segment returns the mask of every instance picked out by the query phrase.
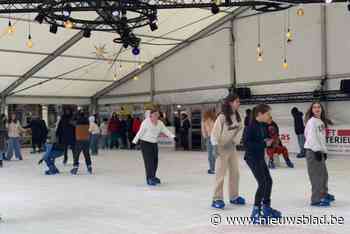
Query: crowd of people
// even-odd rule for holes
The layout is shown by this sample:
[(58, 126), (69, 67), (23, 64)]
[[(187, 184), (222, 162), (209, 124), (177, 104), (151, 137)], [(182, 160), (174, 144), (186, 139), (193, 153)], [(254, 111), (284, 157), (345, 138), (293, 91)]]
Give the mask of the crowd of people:
[[(288, 167), (293, 168), (294, 164), (290, 160), (287, 148), (283, 145), (279, 135), (279, 130), (278, 126), (272, 119), (270, 106), (265, 104), (260, 104), (256, 106), (251, 110), (246, 111), (246, 117), (243, 123), (239, 112), (240, 104), (240, 100), (238, 96), (234, 94), (230, 94), (224, 101), (222, 105), (221, 111), (218, 115), (213, 111), (209, 111), (205, 113), (202, 125), (202, 133), (207, 142), (209, 167), (208, 174), (216, 174), (216, 182), (214, 188), (214, 193), (212, 199), (212, 207), (218, 209), (224, 209), (225, 205), (223, 193), (223, 188), (225, 175), (228, 173), (228, 182), (229, 202), (234, 205), (245, 205), (245, 198), (239, 195), (239, 155), (237, 152), (237, 146), (242, 142), (244, 146), (244, 159), (257, 182), (258, 187), (256, 191), (254, 204), (251, 215), (253, 223), (260, 223), (267, 218), (273, 218), (277, 219), (282, 217), (282, 213), (271, 206), (271, 194), (273, 181), (269, 169), (275, 168), (274, 161), (274, 157), (281, 154), (285, 160)], [(331, 122), (326, 118), (326, 114), (321, 103), (316, 101), (312, 103), (303, 120), (303, 114), (297, 108), (293, 108), (291, 112), (295, 123), (295, 132), (298, 137), (298, 141), (300, 146), (300, 152), (297, 157), (300, 158), (306, 157), (306, 163), (312, 191), (311, 200), (311, 206), (326, 207), (335, 201), (335, 196), (328, 193), (328, 172), (326, 164), (327, 157), (326, 136), (326, 127)], [(238, 139), (239, 134), (242, 130), (242, 139)], [(264, 160), (267, 153), (268, 163)]]
[[(60, 173), (55, 164), (55, 158), (63, 156), (63, 163), (66, 164), (68, 160), (68, 150), (71, 149), (73, 156), (73, 167), (70, 172), (75, 176), (79, 171), (79, 155), (83, 153), (88, 173), (92, 174), (92, 164), (91, 155), (98, 155), (99, 146), (104, 149), (134, 149), (139, 146), (144, 160), (146, 183), (150, 186), (158, 186), (162, 181), (157, 177), (158, 161), (158, 136), (162, 133), (178, 142), (178, 137), (167, 128), (164, 120), (159, 110), (151, 109), (143, 121), (139, 117), (125, 116), (120, 116), (116, 113), (112, 114), (109, 120), (105, 118), (100, 122), (98, 116), (79, 111), (75, 114), (69, 109), (65, 109), (63, 114), (59, 119), (54, 127), (48, 130), (44, 121), (38, 117), (33, 117), (28, 126), (22, 127), (14, 114), (8, 121), (4, 115), (0, 115), (0, 147), (1, 159), (11, 160), (14, 152), (17, 159), (22, 160), (19, 140), (21, 133), (31, 129), (33, 153), (42, 152), (44, 143), (47, 147), (44, 156), (38, 163), (45, 161), (49, 169), (44, 173), (51, 175)], [(279, 129), (271, 115), (271, 106), (264, 104), (259, 104), (252, 109), (246, 111), (244, 122), (239, 113), (240, 103), (239, 96), (230, 93), (224, 100), (220, 113), (216, 115), (215, 111), (209, 111), (204, 114), (202, 125), (202, 134), (206, 140), (208, 152), (209, 174), (216, 174), (216, 179), (212, 201), (212, 208), (223, 209), (225, 206), (223, 191), (225, 175), (229, 174), (228, 180), (229, 202), (234, 205), (245, 205), (245, 198), (240, 196), (239, 189), (239, 157), (237, 146), (242, 142), (245, 150), (244, 159), (257, 182), (257, 188), (251, 217), (256, 224), (263, 218), (280, 218), (283, 214), (271, 206), (272, 179), (269, 169), (275, 168), (274, 161), (275, 156), (282, 155), (288, 167), (293, 168), (294, 164), (290, 160), (287, 148), (283, 145), (279, 135)], [(330, 123), (320, 102), (313, 102), (306, 114), (303, 122), (303, 115), (297, 108), (293, 108), (291, 112), (295, 123), (295, 133), (297, 134), (300, 147), (298, 158), (306, 157), (307, 169), (312, 189), (311, 205), (321, 207), (329, 206), (335, 199), (334, 195), (328, 194), (328, 173), (326, 165), (327, 156), (326, 137), (326, 127)], [(185, 141), (190, 127), (190, 122), (187, 115), (183, 114), (179, 125), (181, 129), (179, 133), (181, 141)], [(266, 152), (268, 157), (268, 164), (265, 160)], [(188, 150), (186, 142), (183, 149)], [(243, 135), (242, 139), (238, 139), (241, 134)]]

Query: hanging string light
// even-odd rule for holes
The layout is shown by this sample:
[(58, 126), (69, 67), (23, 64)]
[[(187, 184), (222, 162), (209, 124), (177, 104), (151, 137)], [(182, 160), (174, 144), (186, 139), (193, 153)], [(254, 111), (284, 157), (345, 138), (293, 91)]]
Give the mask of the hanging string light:
[[(283, 69), (287, 70), (289, 66), (287, 60), (287, 39), (286, 41), (284, 36), (283, 37), (283, 48), (284, 50), (283, 63), (282, 65)], [(284, 33), (283, 35), (286, 35), (287, 31), (287, 16), (285, 12), (284, 16), (284, 20), (283, 25)]]
[(133, 78), (135, 81), (139, 80), (139, 78), (140, 77), (136, 76)]
[(290, 23), (290, 9), (288, 9), (287, 12), (287, 24), (288, 26), (286, 35), (287, 39), (287, 41), (288, 43), (292, 41), (292, 33)]
[(11, 15), (10, 13), (8, 17), (9, 19), (7, 31), (7, 33), (11, 35), (11, 34), (15, 33), (15, 26), (12, 24), (11, 19)]
[(263, 52), (261, 44), (261, 20), (260, 15), (257, 16), (258, 24), (258, 37), (257, 54), (257, 60), (258, 62), (262, 62), (263, 60), (263, 56), (262, 58)]
[(305, 13), (303, 8), (304, 7), (300, 6), (299, 7), (297, 10), (297, 16), (304, 16)]
[(26, 45), (28, 48), (32, 48), (33, 46), (33, 44), (31, 32), (31, 26), (29, 16), (28, 14), (28, 39), (26, 43)]

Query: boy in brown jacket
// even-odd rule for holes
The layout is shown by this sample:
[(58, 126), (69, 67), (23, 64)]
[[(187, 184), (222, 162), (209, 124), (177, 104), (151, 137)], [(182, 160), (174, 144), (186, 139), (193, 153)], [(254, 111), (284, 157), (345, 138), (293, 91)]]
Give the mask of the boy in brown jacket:
[(89, 135), (90, 137), (89, 128), (89, 121), (87, 115), (83, 112), (79, 112), (78, 116), (75, 129), (76, 141), (74, 159), (73, 169), (71, 170), (71, 174), (75, 175), (78, 173), (80, 152), (83, 152), (88, 172), (92, 174), (92, 165), (89, 149), (90, 144), (89, 143)]

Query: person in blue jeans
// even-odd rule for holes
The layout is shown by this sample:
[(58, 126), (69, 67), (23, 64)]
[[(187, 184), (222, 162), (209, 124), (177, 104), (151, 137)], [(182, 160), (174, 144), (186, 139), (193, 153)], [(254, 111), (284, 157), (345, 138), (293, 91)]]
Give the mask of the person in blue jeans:
[(46, 151), (43, 157), (39, 162), (40, 165), (43, 162), (41, 161), (45, 161), (46, 165), (47, 165), (48, 169), (45, 173), (47, 175), (51, 175), (58, 174), (60, 173), (55, 164), (55, 159), (64, 155), (65, 150), (64, 149), (64, 145), (60, 145), (56, 143), (52, 144), (46, 144)]
[(208, 154), (208, 159), (209, 165), (208, 174), (215, 174), (215, 168), (216, 158), (214, 154), (214, 148), (211, 142), (210, 138), (211, 134), (216, 118), (216, 114), (214, 111), (208, 110), (210, 111), (205, 112), (203, 116), (203, 121), (201, 125), (202, 131), (202, 135), (206, 142)]
[(8, 148), (6, 160), (11, 160), (13, 156), (13, 152), (15, 152), (15, 155), (18, 160), (23, 160), (20, 147), (20, 134), (25, 131), (21, 126), (18, 120), (17, 119), (15, 114), (12, 114), (8, 124), (8, 138), (9, 136), (8, 143)]
[(1, 114), (0, 117), (0, 168), (3, 167), (3, 159), (6, 147), (7, 134), (6, 123), (6, 116), (3, 114)]

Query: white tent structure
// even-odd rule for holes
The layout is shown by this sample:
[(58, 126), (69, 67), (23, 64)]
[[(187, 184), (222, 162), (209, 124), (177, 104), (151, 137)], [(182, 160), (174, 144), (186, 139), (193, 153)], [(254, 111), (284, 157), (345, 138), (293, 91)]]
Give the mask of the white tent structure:
[[(258, 95), (309, 92), (319, 89), (321, 81), (326, 79), (324, 90), (339, 90), (341, 80), (349, 77), (350, 72), (347, 62), (349, 31), (346, 26), (350, 18), (350, 14), (345, 4), (313, 5), (303, 6), (305, 16), (297, 16), (297, 7), (284, 11), (258, 15), (254, 12), (242, 9), (238, 12), (225, 16), (195, 35), (190, 43), (183, 43), (155, 59), (141, 69), (134, 72), (115, 82), (95, 95), (99, 105), (123, 103), (148, 102), (153, 101), (160, 104), (192, 104), (216, 102), (227, 93), (227, 88), (234, 84), (240, 87), (250, 87), (253, 95)], [(304, 111), (309, 104), (285, 104), (277, 106), (281, 108), (274, 108), (279, 120), (290, 119), (290, 112), (291, 106), (300, 106)], [(256, 61), (258, 38), (258, 20), (260, 16), (260, 31), (261, 45), (263, 49), (263, 62)], [(328, 102), (328, 112), (335, 113), (348, 104), (344, 102)], [(284, 46), (286, 25), (288, 23), (294, 37), (292, 41)], [(333, 117), (335, 122), (341, 124), (347, 123), (349, 119), (346, 112)], [(281, 67), (285, 56), (289, 66), (287, 70)], [(138, 80), (132, 79), (138, 75)]]
[[(159, 30), (153, 32), (147, 27), (136, 29), (135, 34), (142, 39), (141, 54), (137, 57), (133, 55), (130, 50), (123, 50), (117, 60), (115, 66), (111, 66), (113, 57), (120, 49), (122, 45), (113, 43), (114, 38), (119, 37), (114, 33), (100, 32), (92, 33), (91, 39), (83, 38), (82, 32), (66, 29), (59, 29), (56, 35), (49, 33), (49, 25), (34, 23), (34, 15), (22, 15), (10, 16), (12, 22), (15, 26), (16, 32), (11, 34), (7, 32), (8, 17), (3, 17), (0, 21), (0, 26), (3, 30), (0, 36), (0, 47), (2, 66), (0, 88), (1, 96), (6, 97), (6, 104), (21, 103), (40, 103), (55, 104), (59, 103), (76, 104), (90, 104), (90, 98), (99, 91), (111, 85), (115, 80), (119, 80), (133, 71), (138, 70), (140, 66), (146, 64), (167, 51), (221, 18), (231, 13), (234, 9), (225, 9), (220, 13), (214, 16), (209, 10), (201, 9), (164, 10), (159, 13)], [(30, 29), (34, 46), (27, 49), (26, 42)], [(90, 13), (83, 17), (94, 18), (98, 16), (94, 13)]]
[[(123, 50), (113, 67), (112, 57), (120, 50), (121, 45), (113, 43), (114, 33), (93, 32), (91, 39), (83, 38), (82, 32), (61, 28), (56, 35), (49, 33), (49, 25), (40, 25), (33, 22), (34, 15), (17, 16), (12, 20), (16, 27), (16, 32), (12, 35), (6, 32), (8, 20), (5, 16), (1, 21), (0, 28), (4, 29), (0, 37), (1, 67), (0, 78), (0, 88), (3, 104), (66, 104), (89, 105), (95, 110), (106, 105), (116, 105), (146, 103), (151, 102), (164, 105), (216, 103), (227, 94), (227, 89), (233, 85), (251, 88), (253, 95), (289, 94), (314, 91), (320, 88), (321, 80), (324, 84), (323, 90), (339, 90), (340, 81), (349, 77), (350, 72), (346, 60), (349, 48), (347, 24), (350, 16), (345, 3), (303, 5), (304, 16), (297, 16), (298, 6), (286, 10), (273, 13), (258, 14), (247, 7), (223, 9), (218, 15), (213, 15), (209, 9), (190, 9), (160, 10), (159, 15), (159, 30), (153, 32), (147, 27), (137, 29), (135, 33), (142, 38), (141, 53), (136, 57), (128, 50)], [(304, 112), (309, 104), (305, 103), (296, 104), (289, 101), (289, 104), (277, 104), (273, 106), (275, 119), (283, 126), (292, 126), (290, 112), (291, 106), (299, 106)], [(343, 125), (349, 123), (348, 112), (337, 113), (348, 103), (343, 101), (327, 102), (327, 108), (336, 124)], [(30, 28), (34, 44), (33, 48), (27, 48), (25, 42)], [(263, 62), (256, 61), (258, 42), (263, 50)], [(291, 28), (293, 38), (290, 43), (286, 43), (286, 29)], [(285, 58), (288, 63), (288, 70), (281, 67)], [(98, 17), (91, 13), (85, 17)]]

